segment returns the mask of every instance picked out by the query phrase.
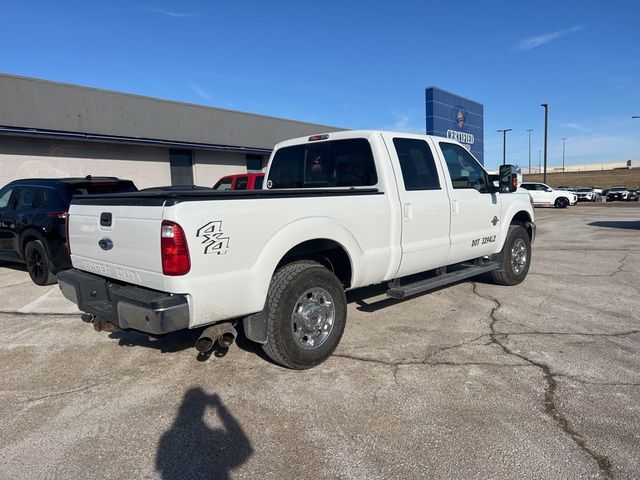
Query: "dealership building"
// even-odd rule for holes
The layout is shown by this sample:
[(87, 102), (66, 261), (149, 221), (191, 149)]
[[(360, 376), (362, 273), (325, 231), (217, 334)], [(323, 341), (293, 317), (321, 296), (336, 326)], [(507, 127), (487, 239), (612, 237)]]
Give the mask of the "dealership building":
[(458, 141), (462, 144), (484, 165), (484, 116), (483, 105), (473, 100), (466, 98), (436, 87), (426, 87), (425, 94), (426, 133), (430, 135), (437, 135)]
[(17, 178), (50, 177), (115, 176), (132, 180), (140, 188), (165, 185), (195, 185), (211, 186), (223, 175), (263, 170), (274, 145), (285, 139), (342, 129), (332, 127), (196, 105), (10, 75), (0, 74), (0, 187)]

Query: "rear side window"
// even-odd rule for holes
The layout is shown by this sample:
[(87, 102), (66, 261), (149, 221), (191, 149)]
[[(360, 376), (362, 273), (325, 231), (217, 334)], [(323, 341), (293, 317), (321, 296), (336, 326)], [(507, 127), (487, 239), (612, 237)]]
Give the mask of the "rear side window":
[(245, 177), (237, 177), (236, 180), (235, 186), (235, 190), (246, 190), (247, 188), (248, 181), (248, 177), (244, 176)]
[(377, 184), (377, 175), (370, 145), (366, 139), (347, 139), (324, 142), (313, 143), (282, 148), (277, 151), (273, 160), (269, 176), (269, 188), (275, 189), (282, 188), (312, 188), (371, 186)]
[(18, 190), (18, 192), (15, 209), (19, 211), (22, 210), (28, 210), (33, 208), (34, 201), (36, 194), (36, 189), (29, 187), (23, 187)]
[(485, 171), (470, 153), (464, 148), (459, 145), (450, 143), (440, 142), (440, 147), (442, 151), (451, 177), (452, 185), (454, 189), (475, 189), (481, 193), (487, 193), (490, 191), (488, 177)]
[(415, 190), (429, 190), (440, 189), (440, 185), (433, 155), (427, 143), (423, 140), (403, 138), (394, 138), (393, 141), (399, 160), (406, 191)]

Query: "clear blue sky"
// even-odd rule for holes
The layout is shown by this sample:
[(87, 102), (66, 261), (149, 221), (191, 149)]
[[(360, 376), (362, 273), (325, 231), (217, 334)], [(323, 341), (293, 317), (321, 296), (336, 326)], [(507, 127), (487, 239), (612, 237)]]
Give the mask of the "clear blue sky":
[(542, 101), (550, 104), (549, 165), (561, 164), (562, 137), (566, 137), (566, 163), (619, 160), (640, 157), (640, 119), (630, 119), (640, 113), (640, 1), (566, 1), (506, 2), (350, 1), (296, 2), (126, 1), (66, 1), (48, 2), (0, 0), (2, 15), (0, 34), (0, 72), (34, 77), (350, 128), (378, 128), (425, 132), (424, 87), (434, 85), (481, 102), (485, 108), (485, 163), (491, 168), (502, 161), (502, 138), (496, 129), (513, 128), (507, 138), (507, 157), (512, 163), (528, 164), (527, 128), (533, 128), (532, 143), (533, 165), (542, 144), (543, 116)]

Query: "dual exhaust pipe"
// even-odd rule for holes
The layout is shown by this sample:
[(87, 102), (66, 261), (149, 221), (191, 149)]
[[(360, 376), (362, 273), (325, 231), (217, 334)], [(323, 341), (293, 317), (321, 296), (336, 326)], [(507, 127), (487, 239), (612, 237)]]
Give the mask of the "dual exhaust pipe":
[(233, 344), (237, 336), (237, 331), (231, 323), (225, 322), (227, 323), (222, 323), (211, 326), (204, 330), (196, 342), (195, 347), (198, 352), (203, 353), (210, 351), (213, 347), (216, 340), (222, 348), (228, 348)]
[[(205, 353), (209, 351), (213, 348), (216, 341), (223, 348), (228, 348), (234, 343), (237, 336), (237, 332), (232, 323), (226, 322), (211, 326), (204, 330), (196, 342), (195, 346), (197, 351), (201, 353)], [(92, 323), (95, 330), (98, 332), (104, 331), (109, 332), (116, 332), (120, 330), (118, 326), (112, 323), (92, 315), (87, 315), (85, 319), (83, 315), (83, 320)]]

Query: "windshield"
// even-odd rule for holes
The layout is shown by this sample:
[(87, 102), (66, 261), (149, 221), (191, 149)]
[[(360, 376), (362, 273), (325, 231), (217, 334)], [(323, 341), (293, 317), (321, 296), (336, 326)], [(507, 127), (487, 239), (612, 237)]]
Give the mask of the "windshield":
[(590, 188), (578, 188), (577, 191), (580, 192), (590, 192), (593, 190)]
[(625, 187), (617, 186), (612, 188), (612, 191), (625, 191), (628, 189)]
[(66, 187), (68, 192), (71, 197), (78, 195), (109, 194), (114, 193), (129, 193), (138, 191), (132, 181), (120, 181), (118, 182), (110, 182), (98, 183), (99, 182), (84, 183), (70, 184)]

